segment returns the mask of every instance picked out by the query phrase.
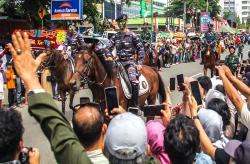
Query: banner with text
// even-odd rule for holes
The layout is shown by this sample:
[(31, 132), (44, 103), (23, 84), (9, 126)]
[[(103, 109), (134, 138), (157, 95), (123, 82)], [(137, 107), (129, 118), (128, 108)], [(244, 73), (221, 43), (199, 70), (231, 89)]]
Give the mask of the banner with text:
[(83, 10), (83, 0), (52, 0), (51, 3), (51, 20), (82, 20), (83, 13), (82, 8)]
[(46, 44), (48, 46), (53, 46), (54, 48), (58, 48), (60, 44), (61, 46), (66, 40), (67, 31), (63, 30), (40, 30), (34, 29), (36, 30), (28, 30), (26, 31), (29, 36), (30, 41), (31, 43), (31, 47), (37, 49), (44, 49)]
[(208, 12), (201, 12), (200, 15), (201, 15), (200, 18), (200, 28), (201, 32), (207, 32), (208, 30), (208, 26), (210, 22), (211, 24), (211, 20), (210, 13)]

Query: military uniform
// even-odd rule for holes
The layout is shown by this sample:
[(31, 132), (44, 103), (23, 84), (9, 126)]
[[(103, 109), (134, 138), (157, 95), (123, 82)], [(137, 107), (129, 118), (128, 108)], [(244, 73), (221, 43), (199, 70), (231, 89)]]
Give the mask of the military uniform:
[[(116, 48), (117, 55), (119, 58), (119, 60), (122, 64), (127, 70), (129, 79), (130, 79), (131, 83), (138, 83), (137, 77), (138, 75), (136, 67), (137, 64), (139, 65), (143, 65), (145, 53), (143, 46), (138, 37), (132, 32), (118, 32), (110, 39), (111, 43), (112, 44), (110, 48), (112, 50), (115, 46)], [(135, 50), (137, 53), (139, 58), (138, 63), (134, 60), (134, 54)]]
[(83, 36), (79, 33), (78, 32), (74, 32), (72, 33), (68, 33), (66, 37), (66, 43), (65, 45), (66, 47), (71, 46), (71, 56), (74, 58), (76, 55), (81, 49), (82, 48), (83, 48), (85, 43), (84, 40)]
[(239, 66), (239, 57), (235, 55), (231, 56), (233, 55), (228, 55), (227, 57), (226, 55), (225, 61), (225, 65), (228, 66), (231, 71), (234, 75), (236, 75), (237, 69), (238, 64)]
[(150, 63), (151, 65), (153, 62), (153, 52), (151, 47), (150, 46), (151, 38), (151, 34), (150, 30), (146, 29), (144, 29), (141, 34), (140, 37), (142, 43), (143, 43), (145, 51), (145, 53), (149, 55)]
[(143, 30), (140, 36), (142, 42), (150, 43), (151, 37), (151, 32), (147, 29), (148, 30)]
[[(132, 85), (132, 97), (131, 99), (133, 104), (129, 106), (138, 106), (139, 83), (138, 78), (137, 65), (143, 65), (145, 54), (144, 48), (139, 38), (135, 33), (131, 32), (125, 32), (121, 31), (117, 33), (110, 39), (111, 43), (109, 50), (112, 51), (114, 47), (116, 48), (116, 52), (119, 59), (118, 59), (125, 68), (127, 71), (129, 79)], [(119, 22), (121, 23), (127, 21), (127, 15), (123, 14), (117, 19), (118, 25), (119, 27)], [(134, 61), (134, 56), (135, 52), (137, 53), (138, 57), (138, 61)], [(109, 55), (111, 54), (110, 52)]]
[[(206, 34), (205, 32), (204, 41), (204, 47), (201, 54), (202, 62), (203, 64), (204, 60), (204, 53), (206, 50), (208, 44), (212, 45), (211, 46), (212, 51), (215, 52), (216, 52), (216, 39), (217, 41), (216, 37), (216, 33), (214, 32), (207, 32)], [(217, 59), (217, 54), (216, 57)]]

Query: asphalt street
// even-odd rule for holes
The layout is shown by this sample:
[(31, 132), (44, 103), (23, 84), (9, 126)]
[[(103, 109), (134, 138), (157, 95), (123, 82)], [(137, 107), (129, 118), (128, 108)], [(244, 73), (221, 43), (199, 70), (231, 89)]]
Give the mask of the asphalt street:
[[(16, 109), (22, 113), (24, 128), (25, 126), (24, 141), (24, 145), (27, 146), (37, 147), (40, 151), (41, 155), (41, 163), (44, 164), (52, 164), (56, 163), (54, 156), (51, 150), (51, 148), (38, 123), (28, 114), (27, 110), (27, 106), (25, 107)], [(196, 62), (188, 63), (184, 63), (172, 66), (171, 68), (163, 68), (163, 69), (160, 73), (164, 81), (165, 85), (169, 85), (169, 78), (172, 77), (176, 77), (177, 74), (184, 74), (184, 76), (191, 76), (195, 78), (196, 78), (203, 75), (203, 69), (202, 71), (203, 66), (199, 64), (200, 62), (198, 61)], [(181, 102), (181, 98), (182, 94), (181, 92), (176, 91), (171, 93), (171, 99), (173, 104), (175, 104)], [(75, 100), (78, 100), (80, 96), (92, 96), (90, 91), (89, 90), (85, 90), (80, 92), (76, 94)], [(71, 120), (72, 116), (72, 112), (71, 110), (67, 108), (66, 111), (66, 116), (69, 121)], [(246, 59), (248, 50), (250, 50), (250, 46), (245, 46), (244, 51), (244, 59)], [(223, 54), (222, 58), (223, 60), (228, 53), (228, 51), (227, 51)], [(61, 103), (57, 102), (59, 107), (60, 109), (60, 104)]]

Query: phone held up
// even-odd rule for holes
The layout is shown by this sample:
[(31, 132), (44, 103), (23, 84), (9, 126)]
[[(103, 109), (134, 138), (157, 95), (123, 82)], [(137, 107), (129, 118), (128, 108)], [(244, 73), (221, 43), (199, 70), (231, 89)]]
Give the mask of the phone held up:
[(179, 87), (179, 91), (181, 91), (185, 90), (185, 86), (183, 85), (184, 83), (184, 75), (183, 74), (179, 74), (178, 76), (177, 74), (177, 82)]
[(175, 78), (170, 78), (170, 91), (174, 91), (175, 89)]
[(202, 101), (200, 92), (199, 87), (198, 81), (194, 81), (190, 82), (192, 94), (194, 97), (198, 105), (202, 105)]
[(143, 107), (144, 117), (151, 117), (158, 116), (162, 116), (161, 110), (164, 110), (164, 105), (162, 104), (160, 105), (146, 105)]
[(113, 109), (114, 108), (118, 108), (119, 106), (118, 100), (117, 91), (116, 87), (108, 87), (104, 89), (105, 94), (106, 104), (108, 111), (109, 114), (111, 114), (111, 112)]

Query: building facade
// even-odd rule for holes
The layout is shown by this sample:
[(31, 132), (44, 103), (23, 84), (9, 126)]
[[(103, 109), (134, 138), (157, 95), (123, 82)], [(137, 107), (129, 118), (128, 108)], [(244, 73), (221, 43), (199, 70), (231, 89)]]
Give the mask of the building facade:
[(228, 11), (233, 12), (231, 13), (236, 13), (237, 17), (238, 15), (239, 17), (242, 22), (246, 22), (247, 21), (247, 17), (250, 16), (250, 0), (220, 0), (220, 2), (219, 3), (222, 8), (222, 14), (220, 15), (223, 15), (223, 12)]

